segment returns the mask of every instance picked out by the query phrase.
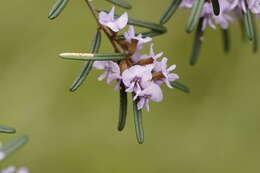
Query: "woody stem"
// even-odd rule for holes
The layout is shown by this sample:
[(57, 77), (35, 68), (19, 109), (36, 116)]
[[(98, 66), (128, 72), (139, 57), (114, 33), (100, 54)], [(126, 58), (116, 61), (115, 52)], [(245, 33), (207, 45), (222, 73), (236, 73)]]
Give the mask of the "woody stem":
[[(113, 40), (114, 36), (112, 32), (111, 34), (111, 32), (107, 27), (103, 26), (101, 26), (100, 29), (103, 30), (106, 35), (110, 41), (112, 45), (114, 48), (115, 52), (119, 53), (123, 53), (123, 52), (120, 47), (114, 39)], [(87, 4), (90, 10), (96, 21), (98, 25), (100, 25), (99, 23), (97, 10), (95, 8), (92, 2), (94, 1), (91, 0), (85, 0), (85, 1)]]

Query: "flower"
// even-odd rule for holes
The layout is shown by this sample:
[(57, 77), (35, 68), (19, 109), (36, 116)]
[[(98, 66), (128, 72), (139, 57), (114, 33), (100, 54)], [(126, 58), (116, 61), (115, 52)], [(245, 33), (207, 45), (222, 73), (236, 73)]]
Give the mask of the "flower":
[(161, 102), (163, 98), (163, 96), (161, 88), (156, 84), (152, 82), (146, 83), (146, 85), (148, 86), (139, 93), (137, 95), (139, 99), (139, 101), (137, 105), (139, 110), (145, 107), (147, 110), (147, 111), (151, 110), (149, 108), (149, 100), (150, 100), (154, 102)]
[(142, 45), (151, 41), (152, 41), (152, 38), (150, 37), (143, 37), (142, 34), (138, 34), (136, 37), (135, 31), (133, 26), (132, 25), (130, 26), (129, 27), (128, 31), (124, 33), (124, 36), (126, 40), (127, 40), (130, 44), (132, 40), (138, 40), (137, 46), (137, 50), (141, 50), (142, 49)]
[(243, 10), (245, 12), (247, 12), (247, 9), (251, 10), (251, 12), (255, 14), (259, 14), (260, 12), (260, 4), (259, 0), (233, 0), (232, 5), (231, 3), (231, 8), (233, 9), (237, 8)]
[(163, 54), (163, 52), (161, 52), (157, 54), (156, 55), (153, 48), (154, 46), (152, 43), (150, 46), (150, 50), (149, 55), (146, 54), (142, 55), (139, 53), (138, 52), (134, 54), (131, 58), (133, 61), (133, 62), (137, 63), (138, 61), (150, 58), (152, 58), (154, 61), (161, 57)]
[(122, 29), (127, 25), (128, 19), (128, 15), (129, 14), (125, 13), (118, 18), (116, 19), (114, 18), (114, 14), (115, 8), (113, 7), (109, 13), (107, 13), (103, 11), (102, 10), (99, 14), (99, 23), (110, 28), (112, 31), (117, 32)]
[(161, 72), (161, 73), (163, 76), (163, 78), (158, 79), (154, 82), (156, 83), (160, 85), (160, 84), (164, 83), (170, 88), (172, 88), (172, 85), (169, 83), (176, 80), (180, 78), (179, 77), (178, 75), (174, 73), (169, 73), (174, 70), (175, 70), (176, 66), (177, 65), (171, 65), (168, 69), (167, 66), (168, 59), (164, 57), (161, 62), (155, 62), (155, 65), (153, 71), (157, 72)]
[(180, 3), (180, 8), (191, 8), (193, 4), (193, 0), (183, 0), (181, 4)]
[[(112, 61), (95, 61), (93, 65), (93, 67), (94, 67), (99, 70), (106, 70), (103, 74), (98, 77), (98, 81), (99, 79), (100, 81), (106, 78), (107, 78), (107, 83), (110, 84), (114, 80), (116, 80), (120, 81), (121, 79), (120, 73), (120, 69), (117, 63), (116, 63)], [(116, 87), (117, 89), (120, 82), (118, 83), (117, 83)]]
[(10, 166), (0, 171), (0, 173), (29, 173), (28, 169), (26, 168), (22, 168), (16, 169), (16, 167), (12, 166)]
[[(163, 58), (161, 62), (158, 62), (158, 60), (163, 54), (163, 52), (156, 54), (154, 50), (154, 46), (152, 43), (150, 46), (150, 50), (149, 54), (142, 54), (140, 53), (143, 47), (143, 45), (153, 40), (151, 37), (145, 37), (141, 34), (136, 34), (135, 31), (134, 26), (130, 25), (127, 32), (123, 34), (125, 40), (116, 40), (121, 47), (122, 48), (122, 52), (126, 54), (126, 59), (115, 62), (111, 61), (94, 61), (93, 67), (99, 70), (106, 70), (103, 74), (98, 77), (98, 81), (107, 78), (107, 83), (110, 84), (113, 80), (117, 80), (116, 88), (119, 88), (121, 85), (125, 90), (125, 92), (132, 93), (134, 94), (133, 100), (137, 100), (137, 106), (139, 110), (145, 107), (149, 112), (149, 101), (160, 102), (163, 98), (163, 94), (160, 85), (164, 83), (169, 87), (172, 88), (170, 83), (180, 77), (176, 74), (170, 72), (176, 68), (176, 65), (173, 65), (167, 68), (167, 58)], [(115, 8), (113, 7), (109, 13), (101, 12), (99, 14), (99, 22), (103, 25), (109, 27), (112, 31), (117, 32), (126, 26), (128, 18), (127, 13), (125, 13), (117, 19), (114, 18), (114, 14)], [(191, 4), (185, 4), (190, 8), (194, 0), (182, 0)]]
[(154, 66), (153, 65), (139, 66), (141, 65), (137, 65), (130, 67), (131, 68), (125, 70), (122, 74), (122, 80), (124, 84), (126, 87), (126, 92), (134, 92), (138, 95), (141, 91), (145, 85), (145, 83), (151, 80), (152, 78), (152, 73), (151, 73)]
[[(229, 23), (231, 23), (235, 21), (235, 18), (230, 15), (230, 13), (236, 5), (233, 4), (234, 7), (232, 7), (232, 4), (227, 0), (218, 0), (220, 7), (220, 14), (216, 16), (214, 13), (212, 3), (210, 2), (205, 2), (201, 13), (201, 18), (203, 18), (202, 28), (203, 32), (206, 28), (206, 26), (210, 26), (211, 28), (216, 29), (216, 24), (221, 25), (219, 26), (223, 29), (227, 29), (229, 25)], [(195, 0), (184, 0), (180, 6), (180, 8), (191, 8), (194, 1)]]
[(214, 15), (213, 17), (215, 21), (215, 23), (220, 25), (222, 29), (228, 29), (229, 25), (229, 23), (232, 23), (236, 21), (236, 18), (231, 15), (231, 11), (232, 11), (230, 6), (231, 6), (230, 2), (229, 2), (226, 0), (219, 0), (220, 6), (220, 14), (217, 16)]

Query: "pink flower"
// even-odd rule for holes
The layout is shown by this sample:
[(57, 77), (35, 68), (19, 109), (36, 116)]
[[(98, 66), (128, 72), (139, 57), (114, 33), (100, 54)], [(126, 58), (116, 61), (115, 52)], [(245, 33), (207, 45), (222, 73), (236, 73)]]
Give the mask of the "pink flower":
[(118, 18), (116, 19), (114, 18), (114, 14), (115, 8), (113, 7), (109, 13), (107, 13), (103, 11), (102, 10), (99, 14), (99, 23), (110, 28), (112, 31), (117, 32), (122, 29), (127, 25), (128, 19), (128, 15), (129, 14), (125, 13)]
[(152, 78), (152, 73), (153, 65), (149, 65), (145, 66), (136, 65), (126, 70), (122, 73), (122, 80), (124, 84), (126, 87), (126, 92), (134, 92), (138, 95), (141, 91), (147, 82), (151, 80)]
[(161, 102), (163, 98), (163, 94), (161, 88), (156, 84), (152, 82), (146, 83), (147, 87), (144, 89), (137, 95), (139, 99), (139, 101), (137, 105), (139, 110), (145, 107), (147, 110), (148, 112), (149, 110), (149, 102), (150, 100), (154, 102)]
[(131, 58), (133, 61), (134, 62), (136, 63), (137, 62), (140, 60), (150, 58), (154, 58), (152, 59), (156, 60), (162, 56), (163, 54), (163, 52), (161, 52), (157, 54), (155, 54), (153, 47), (155, 45), (151, 44), (150, 47), (150, 51), (149, 55), (145, 54), (146, 55), (142, 55), (138, 53), (134, 54)]
[(158, 72), (162, 72), (162, 73), (164, 77), (164, 78), (154, 81), (158, 84), (160, 84), (164, 83), (170, 88), (172, 88), (171, 84), (169, 83), (176, 80), (180, 78), (179, 77), (178, 75), (174, 73), (169, 73), (174, 70), (175, 70), (176, 66), (177, 65), (171, 65), (168, 69), (167, 67), (167, 63), (168, 59), (164, 57), (161, 62), (155, 62), (155, 66), (153, 70), (153, 71)]
[(124, 36), (126, 40), (127, 40), (130, 44), (133, 39), (136, 40), (138, 40), (137, 46), (137, 50), (141, 50), (142, 49), (142, 45), (151, 41), (152, 41), (152, 38), (150, 37), (145, 37), (143, 38), (142, 34), (138, 34), (136, 37), (134, 28), (131, 24), (131, 27), (130, 25), (128, 31), (124, 33)]
[(102, 80), (106, 78), (107, 78), (107, 83), (110, 84), (114, 80), (118, 80), (118, 82), (116, 86), (116, 88), (118, 88), (120, 83), (121, 78), (120, 73), (120, 69), (117, 63), (116, 63), (112, 61), (95, 61), (93, 65), (93, 67), (94, 67), (99, 70), (106, 70), (103, 74), (99, 76), (98, 80)]
[(231, 3), (231, 8), (239, 8), (243, 10), (245, 12), (247, 12), (247, 7), (248, 5), (248, 9), (252, 11), (252, 13), (257, 14), (259, 14), (260, 12), (260, 4), (259, 0), (233, 0), (232, 5)]

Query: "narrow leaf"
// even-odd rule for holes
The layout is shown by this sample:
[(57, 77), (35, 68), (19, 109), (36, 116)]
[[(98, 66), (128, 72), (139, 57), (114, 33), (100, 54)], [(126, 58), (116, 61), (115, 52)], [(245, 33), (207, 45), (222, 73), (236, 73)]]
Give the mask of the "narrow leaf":
[(164, 32), (159, 32), (153, 31), (149, 31), (147, 32), (140, 32), (135, 34), (137, 35), (142, 34), (143, 37), (153, 37), (158, 36), (166, 33)]
[[(136, 33), (136, 37), (137, 36), (140, 34), (142, 34), (142, 36), (143, 38), (148, 37), (153, 37), (158, 36), (166, 33), (153, 31), (148, 31), (146, 32), (140, 32)], [(120, 35), (116, 38), (120, 40), (121, 40), (125, 39), (124, 35)]]
[(167, 23), (167, 22), (172, 16), (176, 11), (181, 3), (183, 1), (181, 0), (172, 0), (171, 4), (169, 6), (164, 13), (160, 20), (160, 24), (164, 24)]
[(212, 5), (214, 14), (217, 16), (220, 14), (220, 9), (219, 0), (211, 0)]
[(109, 61), (107, 60), (115, 61), (125, 59), (125, 56), (122, 54), (117, 54), (119, 53), (113, 54), (99, 54), (83, 53), (64, 53), (60, 54), (60, 58), (61, 57), (65, 59), (73, 60), (88, 61)]
[(124, 129), (126, 123), (127, 111), (127, 92), (126, 94), (125, 89), (123, 86), (120, 90), (120, 101), (119, 116), (118, 126), (118, 130), (121, 131)]
[(158, 24), (144, 21), (138, 19), (130, 18), (129, 17), (128, 24), (137, 26), (150, 29), (156, 31), (165, 33), (168, 30), (162, 25)]
[[(78, 76), (75, 80), (70, 88), (70, 91), (76, 91), (83, 83), (86, 79), (92, 68), (94, 61), (89, 61), (85, 63), (81, 71)], [(95, 34), (93, 39), (92, 42), (91, 46), (90, 53), (98, 53), (99, 47), (100, 49), (101, 39), (101, 32), (98, 30)]]
[(190, 93), (190, 89), (186, 86), (178, 81), (175, 81), (171, 82), (171, 85), (175, 88), (180, 90), (186, 93)]
[(247, 37), (245, 29), (245, 22), (243, 21), (243, 17), (239, 17), (239, 21), (241, 33), (241, 36), (243, 41), (247, 40)]
[(191, 32), (192, 32), (198, 23), (203, 7), (205, 0), (198, 0), (194, 1), (192, 8), (191, 13), (188, 19), (188, 22), (186, 28), (186, 32), (190, 33)]
[(69, 1), (70, 0), (57, 0), (55, 4), (53, 6), (49, 13), (48, 18), (50, 19), (54, 19), (60, 15), (63, 10), (66, 6)]
[(13, 153), (21, 147), (28, 142), (28, 137), (26, 136), (20, 136), (22, 137), (18, 137), (10, 141), (3, 144), (0, 148), (0, 160), (2, 160), (6, 159), (9, 155)]
[(223, 47), (224, 51), (228, 53), (230, 50), (230, 37), (229, 30), (227, 29), (222, 29), (222, 33), (223, 43)]
[(198, 25), (195, 35), (192, 51), (191, 60), (190, 58), (190, 63), (191, 65), (195, 65), (197, 61), (200, 51), (202, 41), (203, 37), (202, 24), (204, 19), (202, 18), (201, 18)]
[(255, 35), (254, 33), (253, 46), (253, 52), (255, 52), (255, 54), (258, 50), (258, 45), (259, 47), (258, 41), (259, 43), (258, 35), (258, 31), (255, 19), (255, 17), (253, 17), (252, 20), (253, 27), (254, 31)]
[(254, 37), (255, 32), (254, 30), (252, 18), (252, 14), (251, 14), (250, 10), (247, 10), (247, 12), (243, 12), (243, 16), (244, 20), (245, 29), (247, 37), (250, 41), (254, 41), (253, 40), (255, 36)]
[(120, 0), (105, 0), (113, 4), (126, 9), (131, 9), (132, 7), (128, 2)]
[(5, 126), (0, 126), (0, 133), (16, 133), (16, 130), (13, 128)]
[[(133, 106), (134, 118), (135, 128), (137, 141), (139, 144), (143, 144), (144, 142), (144, 133), (142, 121), (142, 110), (138, 110), (138, 106), (137, 106), (139, 99), (137, 99), (133, 101)], [(133, 97), (134, 99), (134, 94)]]

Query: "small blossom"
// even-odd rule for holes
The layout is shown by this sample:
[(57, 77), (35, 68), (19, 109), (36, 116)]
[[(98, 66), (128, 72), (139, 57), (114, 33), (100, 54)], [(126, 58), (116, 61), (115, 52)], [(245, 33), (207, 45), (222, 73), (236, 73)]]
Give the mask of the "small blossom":
[[(93, 67), (94, 67), (99, 70), (105, 70), (105, 72), (97, 78), (99, 79), (97, 80), (101, 80), (100, 81), (106, 78), (107, 78), (107, 83), (110, 84), (114, 80), (120, 80), (121, 78), (120, 73), (120, 69), (117, 63), (116, 63), (112, 61), (95, 61), (93, 65)], [(118, 83), (116, 87), (117, 89), (118, 85)]]
[(138, 95), (141, 91), (146, 82), (150, 81), (152, 78), (152, 73), (153, 65), (149, 65), (145, 66), (136, 65), (126, 70), (122, 73), (122, 78), (123, 82), (127, 89), (126, 88), (126, 92), (134, 92)]
[(247, 9), (251, 10), (251, 12), (255, 14), (259, 14), (260, 12), (260, 1), (258, 0), (233, 0), (232, 5), (231, 3), (231, 8), (233, 9), (237, 8), (243, 10), (245, 12), (247, 12)]
[[(205, 30), (207, 26), (209, 26), (213, 29), (214, 29), (218, 28), (216, 26), (217, 23), (222, 29), (227, 29), (229, 25), (229, 23), (231, 23), (235, 21), (235, 18), (231, 16), (230, 12), (232, 11), (232, 4), (227, 0), (217, 0), (219, 1), (220, 9), (220, 14), (217, 16), (214, 14), (213, 7), (211, 2), (205, 2), (201, 13), (201, 18), (203, 18), (202, 29), (203, 30)], [(181, 8), (191, 8), (194, 1), (195, 0), (184, 0), (181, 5)], [(235, 6), (234, 4), (233, 6)]]
[(164, 77), (160, 79), (155, 81), (158, 85), (159, 84), (165, 83), (169, 88), (172, 88), (172, 85), (169, 83), (176, 80), (180, 78), (179, 77), (178, 75), (174, 73), (169, 73), (174, 70), (175, 70), (176, 66), (177, 65), (173, 65), (168, 68), (167, 67), (167, 63), (168, 59), (164, 57), (161, 62), (155, 62), (155, 65), (153, 71), (157, 72), (161, 72), (163, 76)]
[(161, 57), (163, 54), (163, 52), (161, 52), (157, 54), (155, 54), (153, 47), (155, 45), (151, 44), (150, 46), (150, 50), (149, 55), (145, 54), (146, 55), (142, 55), (139, 53), (134, 54), (131, 58), (135, 63), (141, 60), (149, 58), (153, 58), (154, 61)]
[(113, 7), (109, 13), (107, 13), (103, 11), (102, 10), (99, 14), (99, 23), (110, 28), (112, 31), (117, 32), (122, 29), (127, 25), (128, 19), (128, 15), (129, 14), (125, 13), (119, 17), (120, 18), (115, 19), (114, 14), (115, 8)]
[(137, 37), (134, 30), (134, 28), (131, 24), (131, 27), (130, 25), (128, 31), (124, 33), (124, 36), (126, 40), (127, 40), (130, 44), (132, 40), (138, 40), (137, 46), (137, 50), (141, 50), (142, 49), (142, 45), (151, 41), (152, 41), (152, 38), (150, 37), (143, 37), (142, 34), (138, 34)]
[(139, 101), (137, 105), (139, 110), (145, 107), (147, 110), (147, 111), (151, 110), (149, 108), (149, 100), (153, 101), (154, 102), (161, 102), (163, 98), (163, 96), (161, 88), (156, 84), (152, 82), (146, 83), (147, 87), (144, 89), (137, 95), (139, 99)]
[(220, 6), (220, 14), (218, 16), (214, 16), (215, 23), (220, 25), (222, 29), (228, 29), (230, 23), (234, 23), (236, 20), (236, 18), (231, 14), (231, 10), (232, 11), (230, 6), (231, 6), (230, 2), (229, 2), (226, 0), (219, 0)]
[(181, 4), (180, 3), (180, 8), (184, 9), (185, 8), (191, 8), (193, 4), (193, 0), (183, 0)]

